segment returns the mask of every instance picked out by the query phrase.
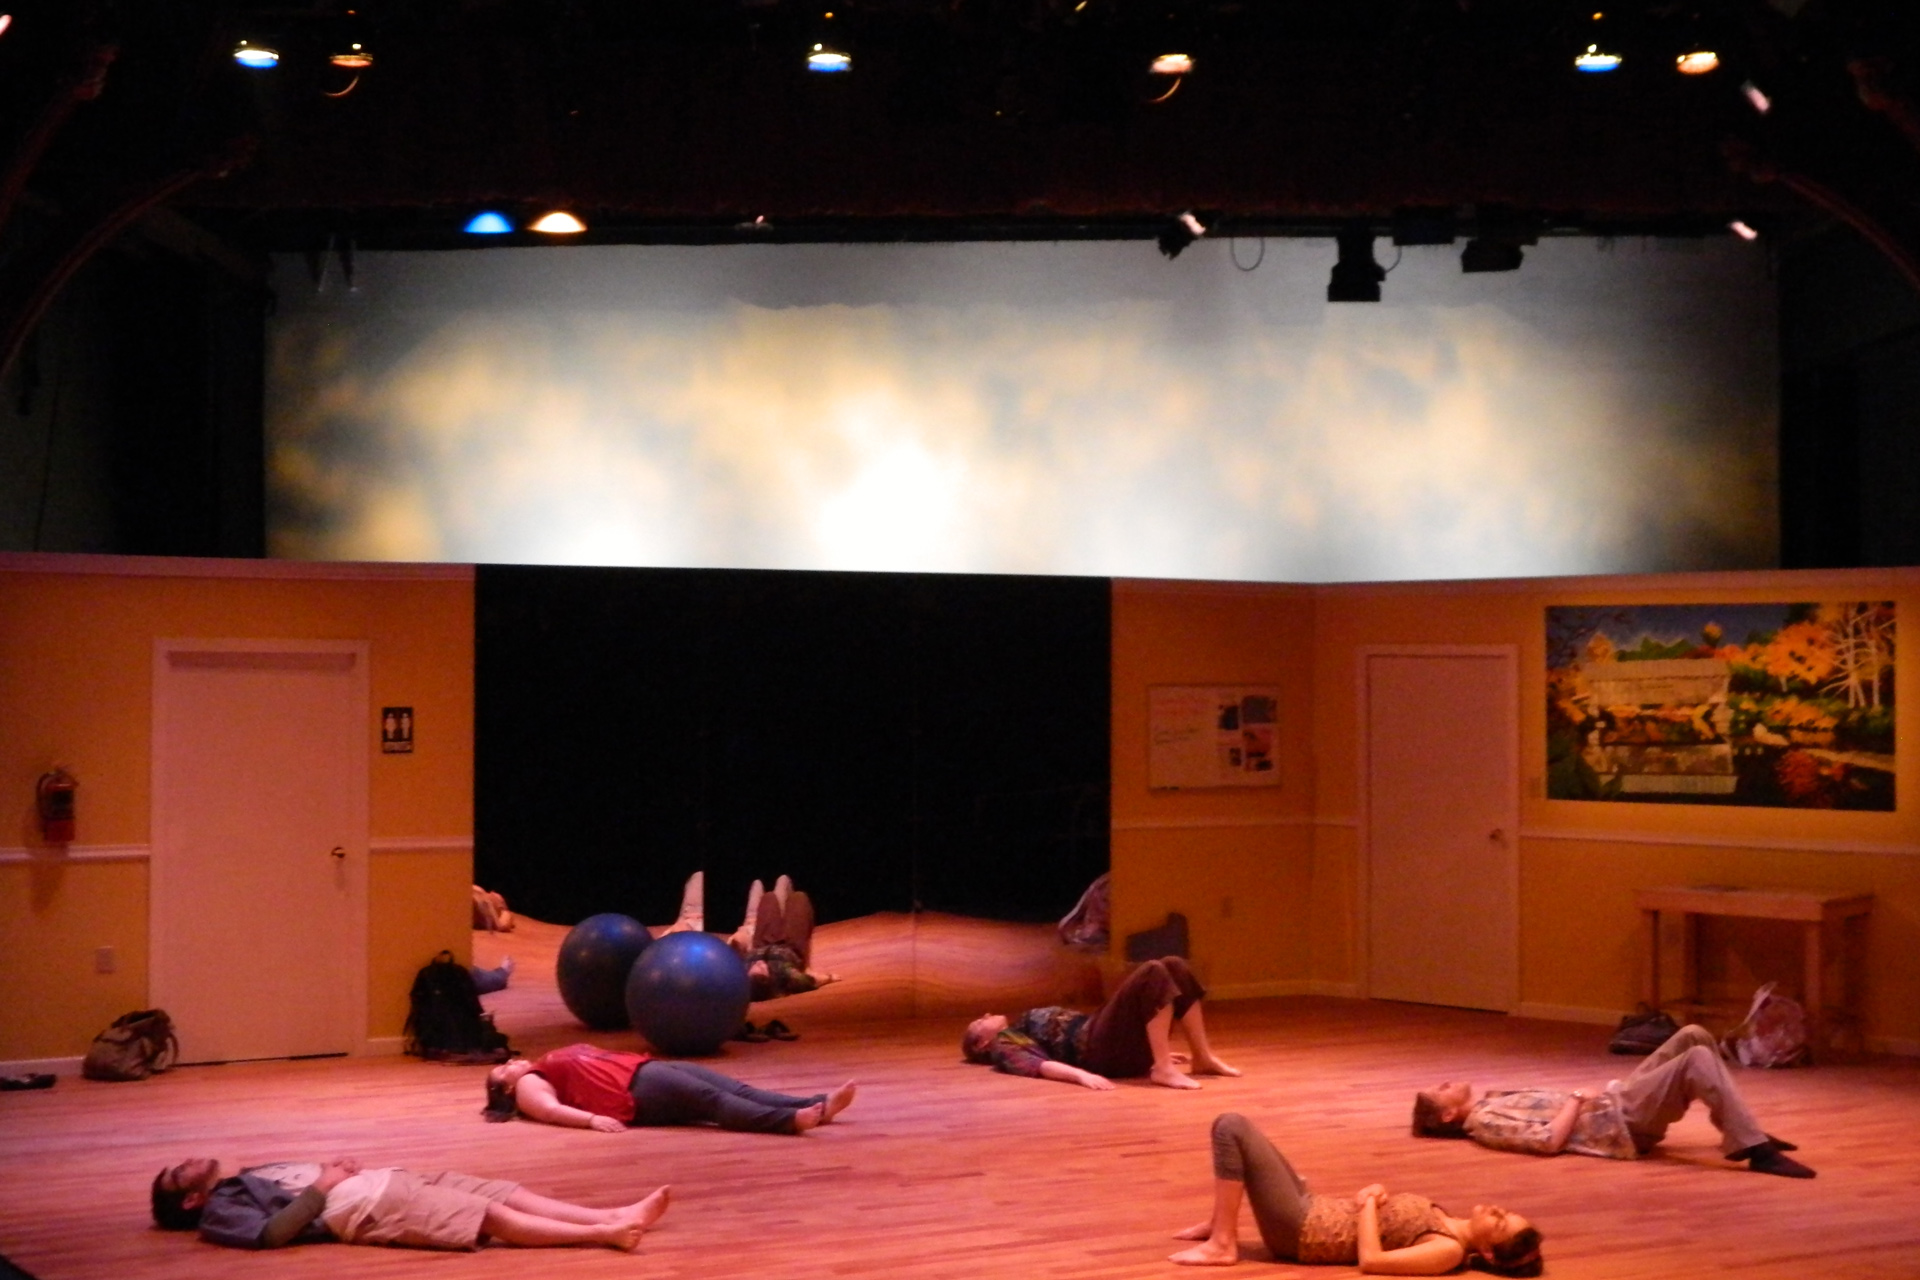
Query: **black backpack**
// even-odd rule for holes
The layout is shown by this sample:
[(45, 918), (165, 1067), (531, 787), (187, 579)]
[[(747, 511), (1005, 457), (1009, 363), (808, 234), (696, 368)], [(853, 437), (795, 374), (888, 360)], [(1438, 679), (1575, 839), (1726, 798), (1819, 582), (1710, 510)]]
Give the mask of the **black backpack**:
[(405, 1052), (431, 1060), (476, 1063), (499, 1063), (513, 1056), (507, 1037), (493, 1026), (491, 1015), (483, 1010), (469, 969), (458, 962), (450, 951), (443, 951), (419, 970), (410, 990), (410, 1010), (405, 1027)]

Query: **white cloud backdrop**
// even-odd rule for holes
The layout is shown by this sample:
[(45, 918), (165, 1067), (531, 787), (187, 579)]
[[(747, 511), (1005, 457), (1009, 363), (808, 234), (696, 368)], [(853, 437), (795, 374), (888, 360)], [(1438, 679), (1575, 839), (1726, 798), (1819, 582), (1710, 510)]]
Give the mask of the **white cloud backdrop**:
[(302, 259), (280, 259), (268, 394), (271, 553), (292, 558), (1077, 574), (1299, 581), (1409, 579), (1763, 567), (1776, 557), (1776, 371), (1772, 292), (1761, 253), (1732, 239), (1685, 245), (1560, 239), (1531, 248), (1519, 273), (1463, 276), (1454, 249), (1407, 249), (1377, 305), (1324, 303), (1330, 243), (1270, 240), (1254, 271), (1255, 243), (1202, 241), (1170, 263), (1144, 243), (559, 248), (358, 255), (355, 290), (313, 285)]

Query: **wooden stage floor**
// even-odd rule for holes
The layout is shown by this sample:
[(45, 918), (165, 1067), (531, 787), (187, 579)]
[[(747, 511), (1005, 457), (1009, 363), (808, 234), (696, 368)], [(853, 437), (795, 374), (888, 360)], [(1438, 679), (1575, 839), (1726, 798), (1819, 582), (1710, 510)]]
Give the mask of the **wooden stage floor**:
[[(480, 1120), (482, 1070), (390, 1057), (189, 1067), (138, 1085), (62, 1079), (52, 1091), (0, 1093), (0, 1254), (41, 1280), (567, 1276), (705, 1278), (1044, 1276), (1163, 1280), (1197, 1274), (1165, 1263), (1170, 1231), (1204, 1218), (1209, 1206), (1206, 1126), (1219, 1110), (1241, 1110), (1267, 1129), (1320, 1189), (1345, 1193), (1373, 1180), (1431, 1195), (1454, 1210), (1494, 1201), (1528, 1213), (1545, 1232), (1551, 1277), (1920, 1277), (1920, 1062), (1889, 1058), (1781, 1072), (1738, 1071), (1738, 1079), (1771, 1131), (1794, 1139), (1821, 1176), (1809, 1183), (1762, 1176), (1722, 1161), (1706, 1117), (1689, 1115), (1652, 1159), (1527, 1158), (1407, 1136), (1411, 1091), (1446, 1077), (1496, 1084), (1599, 1085), (1634, 1062), (1605, 1054), (1606, 1029), (1419, 1006), (1307, 997), (1221, 1003), (1209, 1011), (1219, 1051), (1248, 1073), (1185, 1093), (1132, 1084), (1107, 1093), (997, 1075), (959, 1061), (956, 1038), (967, 1013), (1092, 992), (1099, 969), (1052, 944), (1047, 929), (938, 918), (875, 917), (827, 927), (819, 940), (819, 966), (856, 975), (836, 988), (756, 1008), (755, 1017), (780, 1016), (802, 1034), (798, 1041), (729, 1045), (714, 1065), (751, 1081), (808, 1092), (857, 1078), (861, 1097), (839, 1123), (800, 1138), (650, 1128), (613, 1135)], [(327, 1244), (256, 1257), (148, 1226), (147, 1183), (160, 1165), (199, 1153), (236, 1163), (340, 1154), (423, 1169), (446, 1167), (521, 1180), (535, 1190), (595, 1203), (626, 1202), (662, 1182), (674, 1184), (674, 1207), (633, 1256), (590, 1249), (436, 1254)], [(590, 1036), (573, 1025), (552, 988), (551, 960), (561, 930), (531, 923), (514, 935), (476, 937), (476, 960), (511, 951), (520, 966), (512, 988), (489, 999), (518, 1046), (534, 1052), (579, 1038), (631, 1047), (631, 1033)], [(1238, 1275), (1355, 1275), (1355, 1271), (1272, 1263), (1253, 1243)]]

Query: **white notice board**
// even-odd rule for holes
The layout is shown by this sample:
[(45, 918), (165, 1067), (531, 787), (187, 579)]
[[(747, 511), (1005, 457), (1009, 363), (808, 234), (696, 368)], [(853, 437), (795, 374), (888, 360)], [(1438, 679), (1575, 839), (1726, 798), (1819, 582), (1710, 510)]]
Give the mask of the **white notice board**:
[(1155, 789), (1255, 786), (1277, 786), (1277, 686), (1158, 685), (1149, 687), (1148, 782)]

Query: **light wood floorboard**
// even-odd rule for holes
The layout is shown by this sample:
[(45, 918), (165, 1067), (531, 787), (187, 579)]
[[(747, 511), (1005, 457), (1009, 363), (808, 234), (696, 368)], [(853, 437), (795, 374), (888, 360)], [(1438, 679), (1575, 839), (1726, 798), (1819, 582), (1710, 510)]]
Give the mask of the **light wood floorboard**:
[[(1526, 1158), (1407, 1136), (1411, 1091), (1445, 1077), (1494, 1084), (1599, 1085), (1634, 1062), (1605, 1054), (1606, 1029), (1445, 1009), (1311, 997), (1221, 1003), (1209, 1010), (1219, 1051), (1248, 1072), (1189, 1094), (1130, 1083), (1109, 1094), (997, 1075), (959, 1062), (956, 1038), (967, 1014), (1097, 991), (1101, 967), (1052, 944), (1045, 928), (878, 916), (823, 929), (817, 966), (853, 975), (838, 987), (754, 1008), (756, 1019), (779, 1016), (802, 1034), (795, 1043), (731, 1044), (712, 1065), (758, 1083), (808, 1092), (858, 1078), (861, 1098), (839, 1123), (800, 1138), (651, 1128), (614, 1135), (480, 1121), (481, 1069), (386, 1058), (194, 1066), (136, 1085), (62, 1079), (54, 1090), (0, 1094), (0, 1253), (41, 1280), (570, 1276), (724, 1278), (907, 1276), (959, 1280), (1011, 1275), (1163, 1280), (1196, 1274), (1165, 1263), (1170, 1231), (1205, 1217), (1209, 1204), (1206, 1126), (1219, 1110), (1242, 1110), (1268, 1130), (1319, 1189), (1346, 1193), (1373, 1179), (1431, 1195), (1454, 1210), (1496, 1201), (1530, 1214), (1547, 1234), (1550, 1276), (1596, 1280), (1729, 1274), (1750, 1277), (1920, 1277), (1920, 1063), (1881, 1058), (1781, 1072), (1740, 1071), (1737, 1078), (1771, 1131), (1794, 1139), (1821, 1177), (1808, 1183), (1760, 1176), (1723, 1161), (1704, 1115), (1683, 1119), (1658, 1155), (1640, 1162)], [(327, 1245), (255, 1257), (147, 1226), (146, 1185), (160, 1165), (199, 1153), (233, 1163), (351, 1153), (366, 1161), (518, 1178), (537, 1191), (593, 1203), (624, 1203), (663, 1181), (675, 1186), (674, 1208), (637, 1252), (488, 1249), (455, 1255)], [(580, 1038), (634, 1048), (632, 1033), (586, 1034), (571, 1022), (551, 985), (560, 929), (531, 922), (513, 935), (475, 937), (479, 962), (510, 951), (520, 966), (512, 988), (488, 999), (518, 1047), (534, 1052)], [(1272, 1263), (1254, 1244), (1238, 1275), (1354, 1274)]]

